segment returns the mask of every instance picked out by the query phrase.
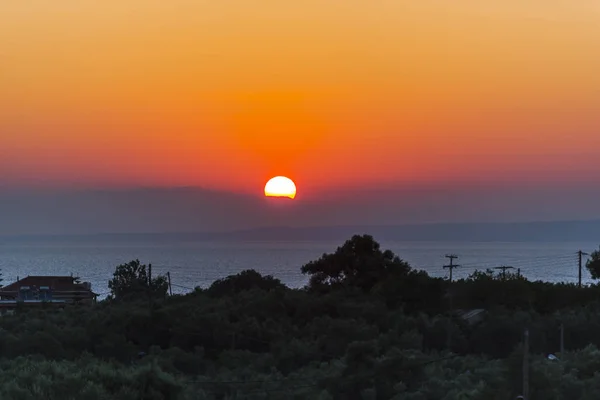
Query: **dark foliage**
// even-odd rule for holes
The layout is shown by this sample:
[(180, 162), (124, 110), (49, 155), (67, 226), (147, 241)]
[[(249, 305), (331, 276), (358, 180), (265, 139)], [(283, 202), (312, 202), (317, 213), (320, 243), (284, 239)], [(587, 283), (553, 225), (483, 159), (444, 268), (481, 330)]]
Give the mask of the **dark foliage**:
[(337, 288), (342, 287), (356, 287), (366, 291), (370, 290), (377, 284), (383, 282), (387, 279), (400, 278), (411, 270), (410, 266), (395, 255), (389, 250), (382, 251), (379, 244), (369, 235), (356, 235), (347, 241), (332, 254), (324, 254), (320, 259), (310, 262), (301, 268), (302, 273), (310, 275), (310, 288), (319, 291), (329, 287)]
[(287, 288), (281, 282), (281, 281), (271, 276), (263, 276), (254, 270), (245, 270), (237, 274), (215, 281), (206, 292), (213, 297), (221, 297), (234, 294), (253, 289), (268, 291), (280, 289), (281, 290)]
[(600, 249), (594, 251), (590, 254), (590, 258), (588, 259), (586, 263), (586, 267), (590, 273), (592, 278), (595, 279), (600, 279)]
[(139, 260), (133, 260), (131, 262), (117, 266), (112, 278), (108, 284), (111, 294), (111, 298), (118, 301), (139, 299), (144, 296), (163, 298), (167, 295), (168, 283), (165, 276), (150, 277), (149, 272), (149, 266), (141, 264)]
[[(382, 251), (371, 236), (355, 236), (335, 252), (301, 268), (312, 277), (308, 289), (288, 289), (276, 279), (250, 270), (216, 281), (211, 287), (182, 296), (165, 297), (162, 281), (148, 285), (146, 268), (136, 261), (117, 268), (112, 288), (116, 298), (90, 307), (74, 306), (61, 311), (20, 309), (16, 314), (0, 317), (0, 342), (1, 366), (0, 399), (60, 398), (65, 399), (327, 399), (331, 400), (376, 399), (412, 400), (431, 399), (513, 399), (521, 392), (522, 332), (527, 327), (531, 335), (531, 399), (596, 399), (600, 383), (600, 350), (600, 289), (595, 285), (578, 289), (575, 285), (532, 282), (515, 275), (500, 276), (486, 270), (452, 283), (412, 269), (389, 251)], [(462, 311), (483, 310), (475, 322), (462, 317)], [(560, 324), (564, 326), (565, 355), (560, 353)], [(547, 360), (547, 354), (556, 354), (561, 361)]]

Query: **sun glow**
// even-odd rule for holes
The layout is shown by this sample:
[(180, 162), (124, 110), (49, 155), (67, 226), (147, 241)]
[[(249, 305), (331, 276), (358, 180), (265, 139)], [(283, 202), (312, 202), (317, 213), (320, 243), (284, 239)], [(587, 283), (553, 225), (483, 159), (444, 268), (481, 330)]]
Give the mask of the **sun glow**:
[(277, 176), (270, 179), (267, 183), (264, 190), (265, 196), (270, 197), (284, 197), (294, 199), (296, 195), (296, 187), (293, 181), (286, 177), (281, 176)]

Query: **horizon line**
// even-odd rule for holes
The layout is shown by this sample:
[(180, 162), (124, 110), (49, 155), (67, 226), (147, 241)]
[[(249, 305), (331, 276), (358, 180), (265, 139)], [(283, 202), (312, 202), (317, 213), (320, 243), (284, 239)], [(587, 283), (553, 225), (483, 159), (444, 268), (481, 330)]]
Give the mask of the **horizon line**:
[(107, 232), (85, 233), (33, 233), (14, 235), (6, 234), (0, 235), (0, 239), (39, 238), (63, 238), (76, 237), (81, 238), (85, 237), (89, 238), (107, 236), (155, 236), (178, 235), (194, 235), (217, 236), (231, 235), (249, 233), (260, 231), (286, 230), (293, 231), (319, 230), (368, 228), (370, 229), (389, 228), (413, 228), (417, 227), (454, 226), (486, 226), (533, 225), (591, 223), (600, 223), (600, 218), (593, 218), (591, 219), (571, 219), (549, 220), (507, 221), (458, 222), (433, 222), (394, 224), (387, 225), (383, 224), (324, 225), (304, 226), (281, 225), (265, 226), (261, 226), (228, 230), (224, 231), (202, 231), (198, 230), (190, 231), (175, 231), (127, 232)]

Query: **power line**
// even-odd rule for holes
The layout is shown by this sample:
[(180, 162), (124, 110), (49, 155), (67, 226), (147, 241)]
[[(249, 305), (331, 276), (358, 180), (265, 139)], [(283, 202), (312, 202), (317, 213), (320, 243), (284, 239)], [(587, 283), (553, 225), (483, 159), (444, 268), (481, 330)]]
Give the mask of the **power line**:
[[(486, 255), (496, 260), (498, 259), (509, 260), (512, 262), (528, 262), (548, 260), (562, 259), (566, 259), (571, 258), (573, 253), (563, 253), (559, 254), (544, 255), (529, 257), (524, 257), (521, 255), (516, 255), (488, 254)], [(480, 259), (484, 258), (486, 254), (466, 254), (461, 253), (461, 258), (473, 258)], [(463, 265), (473, 264), (475, 263), (466, 263)]]
[[(497, 264), (497, 259), (499, 258), (510, 263), (510, 264), (515, 265), (519, 264), (522, 265), (526, 264), (528, 266), (541, 266), (546, 265), (549, 263), (557, 263), (571, 261), (572, 259), (572, 255), (564, 255), (560, 256), (538, 257), (527, 258), (529, 259), (521, 258), (495, 257), (493, 260), (488, 261), (489, 264)], [(461, 266), (468, 267), (478, 266), (482, 266), (486, 262), (478, 261), (474, 262), (462, 263)]]
[(176, 287), (182, 288), (185, 289), (194, 291), (196, 289), (194, 288), (193, 288), (177, 284), (173, 283), (171, 283), (171, 286)]
[[(539, 275), (544, 272), (537, 268), (547, 268), (562, 271), (563, 267), (566, 270), (571, 268), (573, 256), (580, 253), (575, 251), (569, 254), (544, 255), (525, 258), (521, 255), (495, 255), (494, 257), (512, 266), (519, 267), (527, 272)], [(186, 267), (179, 264), (169, 265), (161, 264), (157, 266), (153, 264), (152, 269), (160, 271), (161, 275), (169, 273), (168, 269), (172, 267), (176, 271), (170, 271), (172, 281), (184, 280), (184, 285), (171, 284), (178, 288), (177, 292), (181, 293), (180, 289), (192, 291), (197, 287), (207, 287), (216, 280), (225, 278), (228, 273), (235, 274), (239, 270), (234, 268), (229, 271), (222, 271), (213, 275), (210, 271), (198, 270), (185, 271)], [(307, 278), (298, 272), (283, 270), (263, 272), (282, 280), (290, 289), (299, 288), (306, 284)], [(87, 275), (86, 281), (92, 281), (97, 289), (106, 290), (106, 281), (111, 278), (110, 274), (103, 275), (96, 270)], [(492, 269), (498, 264), (498, 260), (490, 260), (488, 261), (469, 262), (460, 264), (461, 269)], [(460, 265), (454, 263), (457, 259), (450, 259), (451, 269), (449, 264), (443, 269), (450, 269), (450, 280), (453, 281), (454, 276), (453, 269)], [(486, 253), (471, 252), (468, 257), (472, 259), (485, 259)], [(410, 263), (418, 269), (429, 271), (439, 267), (432, 266), (418, 267), (418, 263)], [(578, 284), (582, 287), (583, 258), (578, 273)], [(559, 281), (559, 277), (555, 275), (553, 281)], [(588, 254), (581, 251), (581, 257)], [(434, 272), (431, 276), (440, 276)], [(464, 254), (461, 254), (461, 259), (465, 258)], [(568, 271), (563, 275), (567, 277)], [(264, 270), (262, 267), (256, 270)]]

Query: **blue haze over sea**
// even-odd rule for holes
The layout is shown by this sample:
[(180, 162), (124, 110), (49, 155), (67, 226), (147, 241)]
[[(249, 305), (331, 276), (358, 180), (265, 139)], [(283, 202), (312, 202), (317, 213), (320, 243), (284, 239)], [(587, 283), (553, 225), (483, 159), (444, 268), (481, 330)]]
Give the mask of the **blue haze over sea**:
[[(158, 243), (154, 241), (126, 241), (121, 238), (117, 241), (42, 241), (12, 241), (0, 244), (0, 265), (5, 285), (27, 275), (73, 275), (92, 283), (92, 289), (103, 298), (108, 292), (108, 282), (117, 265), (134, 259), (153, 264), (153, 275), (171, 273), (173, 293), (185, 293), (197, 286), (206, 287), (215, 280), (248, 269), (255, 269), (261, 273), (275, 276), (291, 287), (302, 287), (308, 279), (300, 273), (300, 266), (336, 249), (344, 241), (270, 241), (176, 242)], [(449, 261), (443, 255), (450, 253), (458, 254), (461, 267), (454, 269), (454, 279), (464, 278), (476, 270), (507, 265), (522, 269), (521, 273), (529, 279), (556, 282), (578, 282), (577, 251), (581, 249), (589, 253), (598, 247), (597, 243), (573, 242), (523, 242), (519, 243), (497, 242), (399, 242), (381, 241), (382, 248), (391, 250), (415, 268), (423, 269), (433, 276), (447, 276), (448, 272), (441, 267)], [(583, 272), (584, 284), (592, 281), (584, 267)]]

